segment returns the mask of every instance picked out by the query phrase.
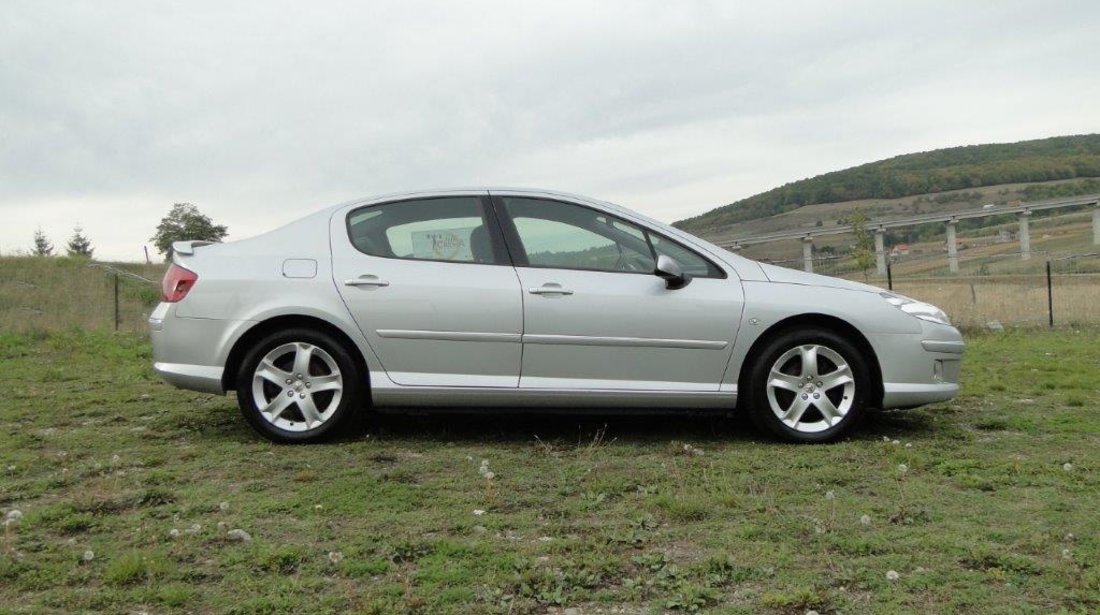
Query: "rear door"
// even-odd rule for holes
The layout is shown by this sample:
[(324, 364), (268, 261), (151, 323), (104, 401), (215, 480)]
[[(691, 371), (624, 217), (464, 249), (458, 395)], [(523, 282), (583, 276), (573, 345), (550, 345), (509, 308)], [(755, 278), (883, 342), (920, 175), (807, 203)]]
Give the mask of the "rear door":
[[(523, 289), (525, 322), (520, 388), (718, 391), (730, 356), (744, 302), (741, 285), (718, 266), (680, 244), (602, 210), (570, 202), (494, 193), (494, 200)], [(654, 275), (656, 255), (670, 255), (695, 277), (686, 287), (669, 291), (664, 280)]]
[(510, 263), (486, 192), (410, 199), (366, 205), (334, 217), (331, 226), (334, 281), (357, 324), (372, 346), (391, 380), (401, 385), (517, 387), (521, 359), (522, 302), (518, 278)]

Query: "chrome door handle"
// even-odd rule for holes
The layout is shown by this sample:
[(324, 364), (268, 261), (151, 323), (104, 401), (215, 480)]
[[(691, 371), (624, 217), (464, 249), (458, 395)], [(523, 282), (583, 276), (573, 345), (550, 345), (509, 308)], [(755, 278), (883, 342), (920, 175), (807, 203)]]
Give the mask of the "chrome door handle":
[(389, 286), (390, 282), (378, 279), (377, 276), (363, 276), (359, 278), (347, 279), (344, 281), (344, 285), (349, 286), (363, 286), (384, 287)]
[(529, 288), (528, 292), (531, 294), (542, 295), (573, 295), (575, 291), (563, 288), (559, 285), (546, 285), (539, 287)]

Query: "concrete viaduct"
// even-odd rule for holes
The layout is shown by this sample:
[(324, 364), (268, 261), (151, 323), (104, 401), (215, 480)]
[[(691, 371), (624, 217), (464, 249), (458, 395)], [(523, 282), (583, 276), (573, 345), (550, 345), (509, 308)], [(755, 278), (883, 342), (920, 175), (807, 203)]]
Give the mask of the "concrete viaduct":
[[(1027, 260), (1031, 256), (1030, 243), (1029, 218), (1034, 211), (1074, 207), (1092, 206), (1093, 245), (1100, 245), (1100, 194), (1092, 194), (1072, 198), (1032, 202), (1010, 207), (1001, 206), (948, 213), (932, 214), (880, 221), (868, 221), (864, 227), (873, 232), (878, 275), (886, 275), (886, 255), (884, 243), (885, 230), (936, 223), (945, 224), (948, 262), (950, 271), (958, 272), (958, 261), (956, 237), (956, 225), (959, 220), (1014, 214), (1018, 217), (1019, 225), (1018, 236), (1021, 258)], [(803, 248), (803, 268), (809, 272), (813, 272), (813, 237), (843, 234), (853, 232), (851, 225), (839, 225), (826, 229), (818, 229), (811, 231), (789, 231), (732, 240), (723, 243), (722, 247), (732, 251), (737, 251), (746, 246), (792, 239), (801, 239)]]

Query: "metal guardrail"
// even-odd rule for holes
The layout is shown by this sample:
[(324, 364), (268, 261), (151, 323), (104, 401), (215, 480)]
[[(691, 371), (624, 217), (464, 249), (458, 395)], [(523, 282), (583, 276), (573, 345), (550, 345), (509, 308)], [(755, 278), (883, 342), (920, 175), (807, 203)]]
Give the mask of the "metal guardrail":
[[(974, 209), (950, 213), (942, 213), (866, 222), (863, 226), (870, 230), (882, 230), (933, 223), (944, 223), (960, 220), (1014, 214), (1028, 213), (1042, 210), (1093, 205), (1100, 206), (1100, 194), (1091, 194), (1067, 199), (1056, 199), (1027, 203), (1016, 206), (1010, 206)], [(852, 225), (839, 225), (825, 229), (786, 231), (742, 238), (729, 238), (720, 240), (717, 244), (726, 249), (736, 249), (747, 246), (788, 239), (798, 239), (852, 233)]]

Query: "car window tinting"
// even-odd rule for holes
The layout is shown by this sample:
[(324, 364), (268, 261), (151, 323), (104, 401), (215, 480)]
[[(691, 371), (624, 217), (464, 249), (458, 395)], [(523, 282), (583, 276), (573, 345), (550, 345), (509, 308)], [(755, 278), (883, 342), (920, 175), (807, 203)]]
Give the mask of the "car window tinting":
[(631, 224), (611, 217), (598, 211), (567, 203), (535, 199), (504, 197), (502, 201), (506, 212), (513, 222), (529, 264), (533, 266), (581, 269), (604, 271), (650, 273), (655, 269), (655, 260), (642, 230)]
[(351, 212), (348, 218), (349, 237), (355, 247), (366, 254), (391, 258), (476, 263), (494, 263), (493, 248), (479, 197), (451, 197), (431, 199), (402, 201), (365, 207)]

